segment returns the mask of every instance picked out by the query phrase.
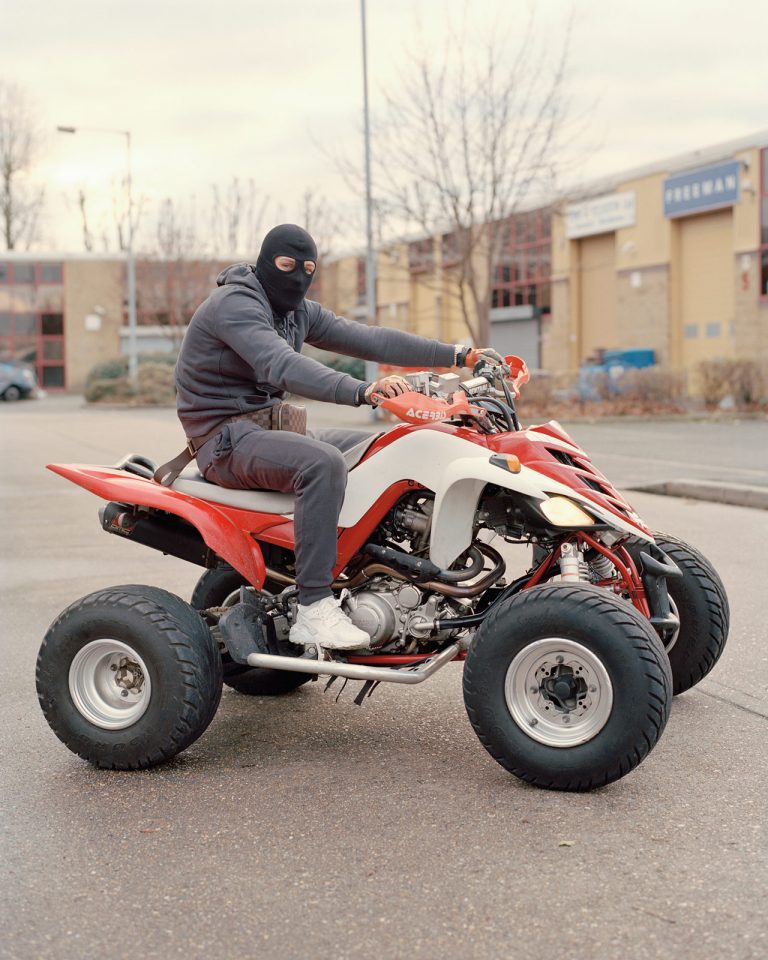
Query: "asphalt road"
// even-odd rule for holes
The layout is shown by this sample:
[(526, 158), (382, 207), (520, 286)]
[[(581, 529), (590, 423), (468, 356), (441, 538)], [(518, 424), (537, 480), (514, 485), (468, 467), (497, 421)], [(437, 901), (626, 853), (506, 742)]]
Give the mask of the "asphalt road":
[[(693, 542), (712, 558), (725, 580), (733, 610), (730, 647), (708, 680), (676, 701), (665, 735), (648, 760), (622, 781), (587, 795), (564, 795), (528, 788), (503, 771), (478, 744), (463, 711), (458, 667), (450, 666), (419, 689), (380, 688), (361, 710), (347, 697), (336, 703), (314, 683), (283, 699), (247, 698), (226, 690), (212, 727), (186, 754), (152, 771), (126, 774), (95, 771), (69, 752), (49, 732), (34, 693), (34, 660), (47, 625), (71, 601), (102, 586), (135, 582), (157, 584), (187, 597), (200, 570), (100, 532), (95, 498), (42, 469), (48, 460), (110, 462), (129, 449), (159, 457), (175, 453), (181, 437), (169, 411), (86, 411), (70, 399), (40, 403), (0, 407), (0, 502), (3, 534), (0, 579), (3, 617), (0, 713), (0, 957), (15, 958), (346, 958), (668, 958), (762, 958), (766, 956), (766, 737), (768, 717), (768, 654), (765, 643), (765, 549), (768, 515), (757, 511), (635, 494), (632, 502), (651, 524)], [(632, 483), (631, 473), (653, 462), (707, 463), (729, 443), (724, 468), (763, 472), (755, 426), (609, 425), (573, 430), (610, 476)]]

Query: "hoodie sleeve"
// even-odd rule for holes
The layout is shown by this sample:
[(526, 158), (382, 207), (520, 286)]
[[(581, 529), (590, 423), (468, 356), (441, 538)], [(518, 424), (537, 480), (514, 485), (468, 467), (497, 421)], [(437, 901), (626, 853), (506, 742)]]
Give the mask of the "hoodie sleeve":
[(346, 374), (335, 371), (316, 361), (297, 352), (278, 335), (262, 308), (247, 294), (233, 293), (218, 303), (214, 318), (216, 335), (252, 367), (258, 381), (306, 398), (354, 406), (359, 405), (360, 389), (365, 383)]
[(455, 361), (455, 346), (409, 333), (380, 326), (372, 326), (340, 317), (313, 301), (307, 301), (309, 323), (306, 341), (320, 348), (354, 357), (402, 366), (427, 366), (452, 367)]

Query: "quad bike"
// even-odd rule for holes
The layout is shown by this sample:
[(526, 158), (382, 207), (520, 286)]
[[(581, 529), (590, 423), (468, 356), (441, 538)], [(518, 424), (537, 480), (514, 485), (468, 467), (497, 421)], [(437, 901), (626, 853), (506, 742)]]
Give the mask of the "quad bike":
[[(119, 586), (95, 592), (68, 607), (48, 629), (37, 663), (37, 690), (46, 719), (65, 746), (99, 767), (139, 770), (167, 760), (194, 742), (213, 720), (224, 684), (247, 695), (285, 694), (318, 677), (362, 682), (355, 700), (361, 704), (381, 682), (416, 686), (453, 661), (463, 663), (463, 694), (469, 719), (486, 750), (511, 774), (544, 788), (587, 790), (623, 777), (646, 757), (663, 732), (673, 695), (691, 687), (709, 672), (724, 648), (728, 629), (728, 603), (719, 577), (703, 555), (670, 535), (654, 534), (557, 422), (522, 429), (514, 404), (529, 373), (520, 358), (506, 357), (504, 365), (478, 364), (471, 380), (425, 372), (409, 376), (413, 391), (379, 403), (403, 422), (346, 452), (349, 477), (341, 516), (333, 587), (354, 623), (370, 635), (370, 648), (343, 654), (293, 646), (288, 634), (296, 612), (292, 494), (222, 489), (189, 468), (168, 488), (153, 481), (154, 462), (131, 454), (114, 467), (50, 464), (50, 469), (108, 501), (99, 511), (103, 530), (205, 567), (189, 604), (156, 586)], [(504, 554), (521, 551), (523, 574), (509, 579)]]

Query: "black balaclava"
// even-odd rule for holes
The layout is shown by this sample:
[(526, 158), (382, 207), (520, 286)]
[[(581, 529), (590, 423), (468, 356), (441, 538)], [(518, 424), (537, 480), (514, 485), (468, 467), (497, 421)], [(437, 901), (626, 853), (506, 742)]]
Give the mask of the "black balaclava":
[[(282, 224), (271, 229), (264, 238), (256, 264), (255, 273), (265, 290), (271, 304), (277, 315), (282, 316), (298, 307), (304, 298), (315, 274), (308, 275), (304, 269), (304, 262), (310, 260), (317, 264), (317, 250), (314, 240), (304, 229), (294, 224)], [(294, 269), (289, 272), (280, 271), (274, 261), (277, 256), (293, 257), (296, 261)]]

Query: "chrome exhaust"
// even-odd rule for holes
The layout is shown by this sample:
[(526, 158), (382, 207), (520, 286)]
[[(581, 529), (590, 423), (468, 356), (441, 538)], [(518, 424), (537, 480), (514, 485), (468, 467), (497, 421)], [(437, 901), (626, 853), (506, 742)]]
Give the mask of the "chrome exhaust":
[(247, 656), (247, 663), (253, 667), (269, 668), (311, 674), (336, 676), (344, 678), (367, 681), (388, 682), (411, 685), (420, 683), (427, 679), (458, 655), (462, 648), (459, 643), (453, 643), (432, 657), (415, 665), (399, 668), (370, 666), (332, 661), (327, 661), (259, 653), (253, 653)]

